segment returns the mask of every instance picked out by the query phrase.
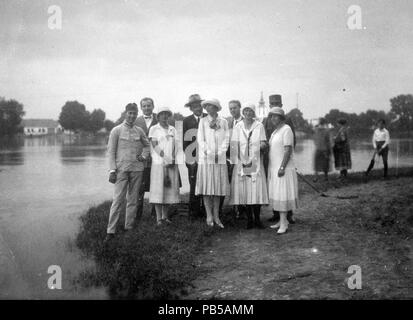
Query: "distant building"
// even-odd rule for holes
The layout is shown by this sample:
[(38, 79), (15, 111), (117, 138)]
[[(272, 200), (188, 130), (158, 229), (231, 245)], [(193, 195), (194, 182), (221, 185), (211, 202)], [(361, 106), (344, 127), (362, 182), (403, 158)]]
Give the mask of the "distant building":
[(261, 96), (260, 100), (258, 104), (256, 117), (261, 121), (266, 117), (268, 113), (268, 109), (265, 103), (263, 96), (263, 92), (261, 92)]
[(22, 121), (22, 125), (24, 129), (24, 134), (28, 136), (36, 136), (54, 134), (62, 133), (62, 128), (59, 123), (55, 120), (49, 119), (25, 119)]

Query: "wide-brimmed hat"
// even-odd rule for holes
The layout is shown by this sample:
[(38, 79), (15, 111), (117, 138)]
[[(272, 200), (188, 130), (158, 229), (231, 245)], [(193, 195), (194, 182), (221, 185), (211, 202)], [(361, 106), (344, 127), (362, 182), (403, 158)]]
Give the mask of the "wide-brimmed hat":
[(282, 107), (282, 99), (281, 95), (277, 94), (273, 94), (275, 95), (270, 95), (269, 98), (269, 104), (272, 105), (281, 105)]
[(199, 103), (203, 101), (200, 96), (199, 94), (193, 94), (189, 96), (188, 101), (185, 105), (185, 107), (189, 107), (193, 104), (195, 103)]
[(256, 112), (256, 107), (253, 103), (249, 103), (245, 105), (242, 109), (241, 114), (244, 114), (244, 111), (247, 109), (251, 109), (254, 113), (255, 116)]
[(161, 107), (158, 111), (157, 115), (157, 119), (159, 119), (159, 115), (162, 113), (166, 112), (169, 113), (169, 116), (172, 116), (173, 114), (171, 110), (167, 107)]
[(272, 114), (283, 116), (281, 117), (285, 118), (285, 114), (284, 110), (280, 107), (272, 107), (269, 111), (269, 115), (273, 115)]
[(219, 112), (222, 108), (220, 104), (219, 100), (215, 99), (209, 99), (211, 100), (206, 100), (202, 101), (201, 105), (205, 108), (206, 105), (213, 105), (217, 107)]

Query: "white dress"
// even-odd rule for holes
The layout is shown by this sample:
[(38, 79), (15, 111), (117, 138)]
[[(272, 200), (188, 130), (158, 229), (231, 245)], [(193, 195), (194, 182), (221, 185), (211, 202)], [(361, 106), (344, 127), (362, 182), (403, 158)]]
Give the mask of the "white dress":
[[(172, 159), (176, 159), (176, 156), (179, 150), (175, 147), (178, 146), (176, 129), (172, 126), (169, 126), (167, 130), (159, 124), (156, 125), (151, 127), (148, 136), (150, 140), (156, 140), (158, 143), (158, 148), (164, 152), (164, 157), (161, 157), (159, 153), (154, 149), (151, 142), (151, 156), (152, 160), (150, 184), (150, 191), (149, 202), (159, 204), (168, 204), (179, 203), (179, 174), (178, 165), (176, 164), (167, 167), (167, 165), (172, 163)], [(165, 187), (164, 184), (165, 175), (168, 175), (171, 183), (169, 187)]]
[[(234, 165), (231, 183), (231, 193), (230, 204), (235, 205), (239, 205), (268, 204), (268, 199), (267, 184), (263, 161), (260, 151), (260, 145), (261, 141), (266, 141), (266, 138), (264, 126), (258, 121), (254, 121), (249, 131), (245, 127), (244, 121), (240, 121), (233, 129), (231, 141), (231, 160)], [(246, 167), (242, 165), (251, 163), (251, 167)]]
[(197, 195), (225, 196), (227, 193), (227, 188), (229, 187), (228, 176), (228, 171), (226, 161), (226, 154), (229, 144), (229, 130), (227, 120), (218, 116), (217, 121), (219, 128), (215, 129), (210, 128), (212, 117), (208, 115), (200, 120), (197, 136), (197, 140), (199, 149), (199, 157), (195, 193)]
[(292, 130), (288, 125), (284, 124), (281, 128), (275, 130), (272, 134), (269, 143), (270, 147), (269, 154), (268, 183), (269, 201), (275, 211), (288, 211), (298, 209), (298, 185), (297, 176), (294, 163), (294, 152), (293, 150), (289, 161), (285, 169), (285, 175), (282, 177), (278, 177), (278, 171), (282, 163), (284, 155), (284, 146), (293, 146), (294, 140)]

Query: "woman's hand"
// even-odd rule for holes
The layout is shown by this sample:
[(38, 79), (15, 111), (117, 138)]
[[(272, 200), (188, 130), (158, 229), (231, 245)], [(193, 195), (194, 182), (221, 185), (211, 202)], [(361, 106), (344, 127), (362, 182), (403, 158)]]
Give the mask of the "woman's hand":
[(283, 177), (285, 174), (285, 168), (284, 167), (280, 167), (278, 171), (278, 177)]

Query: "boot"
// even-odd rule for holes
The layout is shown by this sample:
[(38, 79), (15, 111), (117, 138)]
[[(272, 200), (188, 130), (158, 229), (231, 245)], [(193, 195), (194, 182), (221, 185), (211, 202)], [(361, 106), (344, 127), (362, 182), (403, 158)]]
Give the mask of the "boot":
[(259, 229), (263, 229), (264, 227), (261, 222), (260, 219), (260, 212), (261, 206), (259, 205), (254, 205), (253, 209), (254, 211), (254, 221), (255, 227)]

